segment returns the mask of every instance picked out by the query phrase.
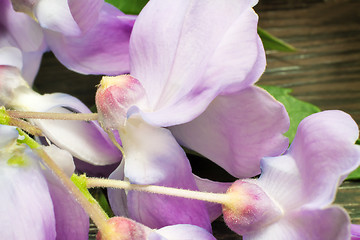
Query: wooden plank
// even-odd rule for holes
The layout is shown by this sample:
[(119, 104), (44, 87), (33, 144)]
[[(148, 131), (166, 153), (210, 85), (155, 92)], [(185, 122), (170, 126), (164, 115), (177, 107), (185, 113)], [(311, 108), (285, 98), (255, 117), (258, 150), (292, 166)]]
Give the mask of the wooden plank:
[(293, 89), (293, 95), (304, 101), (308, 101), (318, 106), (323, 110), (332, 109), (340, 109), (350, 113), (359, 125), (360, 121), (360, 19), (359, 15), (360, 1), (332, 1), (320, 3), (315, 1), (303, 3), (308, 7), (283, 10), (269, 11), (265, 4), (259, 6), (260, 26), (277, 36), (287, 41), (297, 48), (298, 52), (290, 53), (268, 52), (267, 57), (268, 64), (267, 69), (260, 82), (261, 84), (276, 85)]

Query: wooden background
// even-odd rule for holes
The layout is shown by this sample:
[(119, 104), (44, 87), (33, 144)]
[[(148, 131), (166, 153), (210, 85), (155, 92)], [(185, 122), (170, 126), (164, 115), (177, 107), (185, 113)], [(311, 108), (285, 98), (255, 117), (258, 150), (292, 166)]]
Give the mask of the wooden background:
[[(268, 68), (259, 82), (264, 85), (275, 85), (293, 89), (293, 96), (316, 105), (323, 110), (330, 109), (341, 109), (352, 115), (356, 122), (360, 125), (360, 1), (356, 0), (261, 0), (255, 8), (260, 17), (259, 25), (266, 30), (296, 47), (297, 51), (293, 53), (267, 52)], [(39, 74), (34, 86), (42, 93), (55, 91), (69, 93), (79, 98), (89, 106), (94, 105), (95, 86), (100, 80), (100, 76), (82, 76), (68, 71), (57, 62), (51, 54), (46, 54)], [(346, 182), (341, 185), (335, 202), (344, 206), (351, 216), (352, 222), (360, 224), (360, 182)], [(214, 234), (217, 239), (241, 239), (237, 235), (228, 230), (220, 218), (214, 224)], [(89, 237), (93, 239), (97, 229), (91, 228)]]

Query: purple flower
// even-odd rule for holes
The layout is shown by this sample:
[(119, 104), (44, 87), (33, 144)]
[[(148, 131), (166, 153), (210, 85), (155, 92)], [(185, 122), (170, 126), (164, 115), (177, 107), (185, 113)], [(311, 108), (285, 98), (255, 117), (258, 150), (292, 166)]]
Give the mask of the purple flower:
[(300, 124), (294, 140), (286, 154), (278, 157), (266, 158), (261, 162), (262, 172), (259, 180), (239, 180), (229, 189), (228, 194), (235, 194), (234, 202), (224, 208), (224, 219), (230, 228), (247, 239), (350, 239), (350, 218), (344, 209), (336, 205), (331, 205), (335, 197), (337, 188), (349, 173), (355, 169), (360, 163), (360, 147), (354, 144), (358, 137), (359, 130), (356, 124), (350, 116), (340, 111), (327, 111), (315, 114), (304, 119)]
[[(93, 165), (107, 165), (117, 163), (121, 160), (121, 153), (112, 143), (110, 139), (97, 122), (50, 120), (32, 119), (31, 122), (41, 129), (44, 135), (53, 143), (59, 147), (68, 151), (75, 157)], [(71, 113), (74, 112), (91, 113), (89, 109), (78, 99), (69, 95), (60, 93), (47, 94), (43, 95), (37, 93), (31, 89), (21, 75), (17, 68), (8, 66), (0, 66), (0, 104), (13, 109), (25, 111), (46, 112)], [(108, 174), (105, 169), (104, 175)]]
[[(42, 239), (46, 240), (59, 239), (69, 240), (74, 239), (88, 239), (89, 219), (87, 215), (68, 191), (48, 169), (45, 169), (39, 158), (34, 155), (28, 147), (17, 143), (18, 134), (15, 128), (7, 126), (0, 126), (0, 187), (2, 194), (0, 208), (0, 222), (2, 238), (7, 239)], [(65, 171), (69, 176), (74, 172), (74, 166), (71, 155), (67, 152), (59, 149), (53, 146), (43, 148)]]
[[(285, 152), (289, 141), (281, 134), (287, 131), (289, 124), (288, 116), (283, 106), (260, 88), (253, 86), (265, 69), (265, 57), (264, 50), (257, 32), (257, 16), (252, 8), (254, 1), (219, 1), (191, 0), (167, 1), (151, 0), (137, 18), (130, 40), (130, 75), (103, 79), (97, 94), (97, 105), (104, 129), (118, 129), (125, 153), (125, 162), (112, 174), (113, 178), (121, 179), (125, 178), (136, 184), (152, 184), (191, 189), (198, 189), (185, 154), (173, 136), (183, 145), (201, 153), (237, 177), (249, 177), (260, 173), (260, 159), (264, 156), (275, 156)], [(210, 230), (209, 217), (202, 202), (133, 192), (125, 193), (119, 190), (109, 190), (111, 204), (117, 214), (127, 214), (132, 218), (152, 228), (159, 228), (170, 224), (187, 223), (196, 225)]]
[(31, 84), (32, 83), (40, 65), (42, 55), (46, 48), (43, 31), (36, 21), (26, 14), (14, 11), (9, 0), (1, 0), (0, 5), (0, 65), (4, 65), (16, 67), (20, 70), (25, 79)]
[[(25, 39), (26, 33), (35, 30), (42, 30), (40, 34), (44, 37), (49, 48), (59, 60), (63, 64), (71, 70), (86, 74), (101, 74), (114, 75), (128, 72), (129, 68), (129, 58), (128, 47), (130, 34), (135, 20), (135, 16), (128, 16), (124, 14), (116, 8), (102, 0), (15, 0), (11, 0), (15, 10), (24, 12), (35, 18), (40, 26), (19, 25), (19, 36)], [(4, 4), (8, 6), (8, 10), (13, 16), (18, 15), (10, 6), (9, 0), (4, 0)], [(9, 17), (10, 21), (18, 21), (13, 19)]]

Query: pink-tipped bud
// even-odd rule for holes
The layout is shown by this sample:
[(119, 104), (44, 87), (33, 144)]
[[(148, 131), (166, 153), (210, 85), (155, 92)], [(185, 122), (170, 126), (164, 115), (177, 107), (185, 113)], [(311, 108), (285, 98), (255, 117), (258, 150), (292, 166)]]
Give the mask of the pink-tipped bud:
[(229, 228), (240, 235), (244, 235), (256, 230), (260, 229), (264, 226), (276, 221), (282, 216), (282, 209), (270, 199), (268, 195), (254, 181), (248, 180), (249, 181), (238, 180), (229, 188), (226, 194), (229, 196), (229, 203), (223, 206), (223, 213), (225, 222)]
[(144, 101), (146, 95), (143, 87), (140, 82), (136, 79), (129, 75), (122, 75), (118, 76), (112, 77), (107, 76), (103, 77), (96, 93), (95, 99), (97, 108), (99, 115), (99, 120), (103, 127), (107, 129), (116, 129), (125, 124), (127, 118), (127, 114), (130, 107)]
[(107, 220), (107, 224), (106, 229), (102, 232), (98, 232), (96, 239), (99, 240), (145, 240), (152, 230), (145, 226), (130, 219), (122, 217), (114, 217)]

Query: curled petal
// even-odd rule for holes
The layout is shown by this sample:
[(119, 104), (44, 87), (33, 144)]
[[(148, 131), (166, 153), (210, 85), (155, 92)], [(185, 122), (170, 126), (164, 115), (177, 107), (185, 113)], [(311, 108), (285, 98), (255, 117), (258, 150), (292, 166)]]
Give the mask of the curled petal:
[[(121, 153), (112, 143), (110, 139), (97, 122), (92, 121), (88, 122), (82, 121), (56, 120), (43, 120), (35, 119), (31, 121), (38, 126), (51, 141), (59, 147), (67, 150), (74, 156), (93, 165), (106, 165), (119, 162), (121, 158)], [(16, 98), (12, 103), (15, 109), (31, 111), (46, 112), (70, 113), (74, 112), (90, 113), (90, 111), (81, 101), (76, 98), (66, 94), (55, 93), (55, 94), (40, 95), (28, 89), (26, 92), (17, 94)]]
[[(256, 30), (257, 17), (251, 8), (250, 1), (213, 1), (211, 5), (205, 0), (193, 0), (164, 2), (155, 0), (149, 2), (137, 19), (130, 42), (131, 68), (131, 74), (142, 83), (149, 97), (149, 113), (145, 109), (142, 114), (144, 119), (154, 125), (167, 126), (183, 123), (191, 120), (200, 114), (219, 93), (231, 86), (236, 86), (238, 91), (250, 84), (254, 79), (246, 80), (255, 63), (258, 62), (259, 42)], [(223, 64), (227, 66), (225, 72), (221, 62), (227, 61)], [(237, 47), (235, 51), (230, 51), (233, 47)], [(197, 51), (195, 55), (193, 52), (195, 47)], [(237, 44), (234, 39), (240, 39)], [(244, 59), (243, 51), (247, 55)], [(165, 41), (163, 36), (167, 36)]]
[(284, 152), (288, 146), (288, 141), (282, 134), (288, 130), (289, 124), (289, 118), (283, 105), (278, 102), (265, 91), (257, 87), (250, 87), (236, 93), (217, 97), (209, 106), (205, 112), (191, 122), (176, 126), (170, 128), (172, 132), (179, 142), (183, 145), (198, 152), (213, 161), (238, 178), (251, 177), (260, 173), (260, 159), (265, 156), (275, 156)]
[(87, 31), (78, 36), (65, 36), (58, 32), (46, 31), (45, 36), (50, 48), (62, 64), (68, 68), (75, 71), (86, 74), (94, 74), (117, 75), (129, 72), (129, 55), (128, 48), (130, 35), (135, 20), (135, 16), (129, 16), (125, 15), (117, 9), (109, 4), (104, 3), (98, 17), (98, 21)]
[[(169, 130), (155, 127), (149, 125), (141, 119), (134, 118), (130, 118), (127, 123), (126, 127), (119, 133), (124, 147), (125, 161), (125, 176), (131, 183), (160, 185), (179, 188), (198, 190), (191, 170), (189, 162), (184, 152), (172, 136)], [(168, 225), (181, 224), (183, 223), (197, 225), (211, 231), (209, 216), (202, 201), (184, 199), (176, 197), (164, 196), (148, 193), (140, 193), (132, 190), (128, 194), (127, 204), (130, 217), (152, 228), (160, 228)]]
[(68, 3), (70, 11), (74, 19), (79, 27), (83, 33), (87, 31), (92, 27), (95, 25), (98, 20), (101, 9), (104, 4), (104, 0), (68, 0)]
[(308, 199), (307, 201), (310, 206), (325, 206), (331, 203), (335, 197), (336, 189), (348, 174), (359, 166), (360, 162), (360, 147), (354, 144), (359, 135), (359, 130), (357, 125), (350, 115), (340, 111), (324, 111), (310, 116), (304, 119), (300, 124), (294, 140), (289, 150), (288, 154), (295, 159), (298, 168), (301, 176), (302, 183), (306, 188), (304, 193)]
[(290, 209), (305, 205), (309, 207), (324, 207), (330, 204), (334, 199), (337, 188), (347, 174), (348, 174), (358, 166), (360, 161), (360, 147), (354, 144), (358, 136), (358, 128), (355, 122), (346, 113), (339, 111), (325, 111), (310, 116), (304, 119), (300, 124), (294, 140), (288, 151), (285, 155), (274, 158), (264, 158), (261, 164), (262, 172), (259, 183), (271, 197), (278, 201), (283, 208)]
[(164, 237), (169, 240), (179, 240), (188, 239), (207, 240), (215, 240), (215, 237), (209, 233), (209, 232), (204, 229), (197, 226), (192, 225), (188, 224), (177, 224), (179, 225), (174, 225), (165, 227), (158, 230), (156, 230), (156, 232)]
[(39, 0), (34, 7), (34, 12), (37, 19), (41, 27), (48, 29), (53, 31), (60, 32), (65, 35), (77, 35), (81, 34), (81, 30), (72, 15), (69, 7), (68, 0)]
[(277, 222), (268, 226), (261, 230), (242, 237), (245, 240), (255, 240), (259, 239), (280, 240), (285, 240), (290, 239), (294, 240), (311, 239), (332, 239), (341, 240), (350, 238), (350, 221), (348, 216), (344, 209), (336, 206), (328, 208), (316, 210), (310, 209), (304, 209), (294, 212)]
[(44, 40), (44, 36), (41, 28), (37, 22), (25, 13), (19, 12), (15, 12), (12, 7), (10, 0), (3, 0), (0, 4), (0, 21), (1, 19), (0, 28), (2, 29), (2, 33), (0, 37), (1, 43), (5, 37), (11, 45), (19, 48), (25, 52), (31, 52), (45, 50)]
[(22, 73), (22, 74), (29, 84), (31, 85), (39, 68), (43, 52), (46, 50), (46, 46), (43, 33), (41, 27), (31, 17), (24, 13), (14, 11), (9, 0), (5, 0), (0, 2), (0, 27), (1, 31), (0, 38), (0, 65), (12, 66), (18, 68)]
[(59, 148), (54, 145), (49, 145), (51, 146), (47, 146), (43, 147), (43, 149), (48, 155), (52, 157), (53, 160), (68, 176), (70, 178), (72, 174), (73, 174), (75, 170), (75, 166), (73, 160), (73, 159), (70, 153), (64, 150)]

